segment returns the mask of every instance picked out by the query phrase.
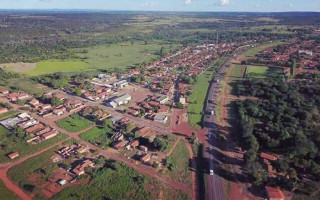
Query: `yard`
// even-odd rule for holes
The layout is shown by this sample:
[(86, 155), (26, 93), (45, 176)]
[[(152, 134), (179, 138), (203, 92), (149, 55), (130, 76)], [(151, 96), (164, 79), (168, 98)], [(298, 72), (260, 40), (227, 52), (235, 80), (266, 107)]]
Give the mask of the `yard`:
[(75, 72), (88, 70), (88, 64), (82, 61), (76, 60), (68, 60), (64, 61), (60, 60), (47, 60), (45, 61), (41, 61), (36, 64), (36, 68), (32, 70), (28, 71), (25, 71), (24, 73), (30, 76), (36, 76), (40, 75), (53, 73), (58, 72)]
[(109, 146), (112, 143), (111, 134), (113, 130), (109, 128), (103, 127), (95, 127), (90, 130), (79, 135), (80, 137), (81, 138), (93, 144), (98, 144), (100, 147), (105, 148)]
[(274, 47), (283, 43), (284, 42), (276, 41), (274, 42), (261, 45), (255, 47), (250, 49), (244, 53), (245, 56), (250, 57), (254, 57), (256, 54), (261, 52), (271, 47)]
[(260, 66), (247, 66), (245, 74), (245, 77), (263, 78), (270, 77), (282, 77), (284, 76), (283, 72), (281, 68), (272, 67)]
[(187, 185), (191, 185), (191, 174), (189, 168), (189, 164), (190, 160), (189, 157), (189, 153), (184, 141), (180, 141), (179, 143), (173, 152), (169, 157), (167, 160), (168, 174), (171, 179), (174, 180), (181, 182)]
[(93, 125), (95, 123), (84, 118), (77, 114), (74, 114), (69, 117), (63, 119), (57, 122), (57, 124), (59, 127), (64, 129), (70, 132), (78, 132), (83, 130)]
[(67, 138), (67, 136), (61, 133), (55, 137), (44, 141), (38, 144), (28, 144), (25, 139), (25, 138), (16, 137), (12, 132), (1, 126), (0, 127), (0, 141), (1, 145), (0, 158), (0, 163), (4, 163), (10, 161), (10, 160), (7, 156), (8, 153), (14, 152), (18, 152), (20, 156), (17, 159), (24, 156), (34, 153), (49, 146), (54, 144), (66, 138)]
[(8, 200), (17, 200), (19, 199), (11, 190), (7, 189), (7, 186), (6, 188), (5, 184), (1, 179), (0, 181), (0, 189), (1, 199)]

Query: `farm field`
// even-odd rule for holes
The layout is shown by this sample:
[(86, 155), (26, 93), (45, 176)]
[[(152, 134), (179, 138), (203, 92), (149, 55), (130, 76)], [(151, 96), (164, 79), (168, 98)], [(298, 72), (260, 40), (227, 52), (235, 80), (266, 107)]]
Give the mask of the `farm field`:
[(274, 42), (261, 45), (255, 47), (250, 49), (243, 54), (248, 57), (253, 57), (258, 53), (265, 50), (266, 49), (271, 48), (269, 47), (274, 47), (283, 43), (284, 42), (276, 41)]
[(87, 63), (77, 60), (69, 60), (65, 61), (59, 60), (49, 60), (45, 61), (41, 61), (36, 64), (36, 68), (30, 71), (25, 71), (24, 73), (30, 76), (36, 76), (40, 75), (49, 74), (57, 72), (70, 72), (85, 71), (89, 69)]
[(103, 148), (107, 148), (111, 143), (112, 142), (111, 135), (112, 131), (110, 128), (102, 127), (93, 127), (92, 129), (79, 135), (80, 137), (81, 138), (93, 144), (97, 144), (101, 147)]
[(283, 72), (281, 68), (272, 67), (258, 66), (247, 66), (246, 70), (245, 77), (264, 78), (269, 77), (279, 77), (283, 76)]
[(174, 180), (176, 180), (183, 183), (187, 185), (191, 185), (191, 176), (189, 168), (189, 153), (184, 141), (180, 141), (179, 143), (173, 152), (169, 157), (167, 160), (168, 172), (169, 177)]
[[(131, 66), (145, 62), (147, 63), (159, 58), (158, 54), (163, 46), (164, 53), (175, 49), (180, 46), (176, 44), (166, 43), (159, 41), (149, 41), (145, 44), (144, 42), (140, 42), (128, 43), (130, 42), (116, 44), (112, 45), (103, 45), (95, 46), (88, 48), (78, 49), (74, 49), (75, 52), (83, 52), (78, 54), (88, 65), (90, 68), (101, 69), (111, 69), (116, 67), (119, 68), (124, 69)], [(88, 53), (82, 53), (86, 51)]]
[(64, 129), (70, 132), (78, 132), (83, 130), (87, 128), (92, 125), (93, 125), (93, 122), (86, 119), (77, 114), (74, 114), (57, 122), (57, 124), (59, 127)]
[(1, 179), (0, 182), (0, 190), (1, 198), (5, 200), (17, 200), (19, 199), (11, 190), (7, 189), (7, 188), (5, 184)]
[(19, 152), (20, 156), (15, 159), (18, 159), (22, 157), (36, 152), (51, 145), (64, 139), (68, 137), (67, 136), (61, 133), (55, 137), (44, 141), (38, 144), (28, 144), (24, 138), (19, 138), (15, 136), (12, 132), (1, 126), (0, 127), (0, 139), (2, 147), (2, 151), (0, 151), (0, 163), (4, 163), (10, 161), (10, 159), (6, 156), (8, 153), (15, 152)]

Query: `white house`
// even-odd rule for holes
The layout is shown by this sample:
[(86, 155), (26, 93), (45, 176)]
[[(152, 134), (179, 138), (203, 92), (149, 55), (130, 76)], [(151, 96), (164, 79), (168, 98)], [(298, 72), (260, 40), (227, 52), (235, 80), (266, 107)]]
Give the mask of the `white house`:
[(126, 80), (123, 80), (113, 83), (113, 87), (117, 88), (118, 87), (122, 88), (126, 86), (127, 84), (128, 86), (128, 82)]
[(129, 101), (133, 98), (129, 95), (125, 94), (126, 95), (123, 95), (112, 100), (113, 101), (107, 102), (107, 106), (114, 108), (119, 107), (117, 106), (123, 105), (129, 103)]
[(167, 122), (168, 118), (169, 117), (164, 115), (158, 114), (156, 114), (154, 118), (155, 123), (156, 122), (163, 123), (163, 124)]

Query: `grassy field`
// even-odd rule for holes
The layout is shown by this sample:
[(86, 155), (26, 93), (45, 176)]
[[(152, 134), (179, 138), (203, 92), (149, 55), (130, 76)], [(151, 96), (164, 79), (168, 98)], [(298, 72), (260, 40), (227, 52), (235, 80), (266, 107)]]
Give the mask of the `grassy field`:
[(272, 77), (279, 77), (283, 76), (283, 72), (282, 69), (273, 67), (255, 66), (247, 66), (245, 74), (245, 77), (263, 78)]
[(71, 60), (64, 61), (56, 60), (49, 60), (45, 61), (41, 61), (37, 63), (36, 68), (37, 69), (32, 69), (34, 70), (23, 72), (26, 74), (30, 76), (36, 76), (45, 74), (49, 74), (57, 72), (71, 72), (84, 71), (89, 69), (87, 63), (81, 61)]
[(112, 131), (112, 129), (103, 127), (95, 127), (90, 130), (79, 135), (80, 137), (81, 138), (93, 144), (98, 144), (100, 147), (105, 148), (109, 146), (111, 144), (112, 140), (110, 139)]
[(42, 176), (43, 181), (53, 172), (53, 168), (57, 167), (57, 165), (53, 163), (51, 157), (54, 153), (54, 151), (58, 150), (60, 148), (57, 146), (37, 156), (31, 158), (27, 160), (21, 164), (15, 166), (9, 169), (8, 173), (8, 177), (14, 181), (14, 182), (18, 183), (20, 188), (21, 188), (27, 192), (35, 192), (35, 194), (39, 194), (40, 193), (39, 188), (34, 185), (33, 183), (28, 180), (29, 175), (36, 173), (37, 170), (42, 169), (46, 172), (44, 173), (43, 174), (43, 178)]
[(36, 152), (40, 150), (56, 143), (68, 137), (66, 135), (61, 133), (55, 137), (44, 141), (38, 144), (29, 144), (23, 139), (16, 137), (12, 132), (1, 126), (0, 127), (0, 142), (2, 146), (2, 150), (0, 152), (0, 163), (4, 163), (10, 161), (10, 159), (6, 156), (8, 153), (15, 152), (19, 152), (20, 156), (15, 159), (18, 159), (22, 157)]
[(86, 119), (77, 114), (74, 114), (69, 117), (63, 119), (57, 122), (57, 124), (59, 127), (64, 129), (70, 132), (78, 132), (83, 130), (87, 128), (92, 125), (93, 125), (93, 122)]
[(0, 120), (3, 120), (12, 116), (16, 116), (14, 115), (18, 114), (18, 112), (14, 110), (10, 110), (9, 112), (1, 114), (0, 116)]
[(120, 68), (125, 69), (126, 67), (145, 62), (147, 63), (160, 57), (157, 54), (163, 46), (165, 53), (175, 49), (180, 46), (176, 44), (166, 43), (159, 41), (150, 41), (146, 44), (143, 42), (126, 43), (122, 43), (111, 45), (101, 45), (83, 49), (75, 49), (76, 52), (87, 51), (87, 53), (78, 53), (80, 57), (87, 59), (83, 59), (91, 68), (108, 69), (117, 67)]
[(6, 188), (8, 187), (6, 187), (4, 182), (1, 179), (0, 182), (0, 199), (7, 200), (16, 200), (20, 199), (10, 190)]
[(198, 76), (196, 85), (194, 87), (191, 95), (189, 99), (188, 111), (189, 115), (189, 121), (192, 126), (201, 129), (202, 125), (201, 123), (202, 119), (202, 113), (204, 106), (208, 89), (210, 82), (212, 78), (212, 74), (216, 72), (212, 71), (206, 71), (206, 72), (199, 76)]
[(277, 41), (275, 42), (269, 43), (261, 45), (255, 47), (250, 49), (243, 54), (248, 57), (253, 57), (258, 53), (263, 51), (271, 47), (274, 47), (283, 43), (284, 42)]
[(169, 169), (168, 172), (169, 177), (173, 179), (174, 180), (181, 182), (188, 185), (191, 185), (191, 176), (189, 168), (189, 153), (184, 141), (180, 141), (174, 151), (171, 155), (167, 160), (167, 165)]

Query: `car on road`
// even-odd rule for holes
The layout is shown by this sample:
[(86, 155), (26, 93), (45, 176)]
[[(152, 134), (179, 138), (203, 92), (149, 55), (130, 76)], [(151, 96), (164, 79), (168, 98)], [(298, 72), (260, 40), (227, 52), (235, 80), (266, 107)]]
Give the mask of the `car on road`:
[(211, 176), (214, 175), (214, 172), (211, 168), (210, 173)]

